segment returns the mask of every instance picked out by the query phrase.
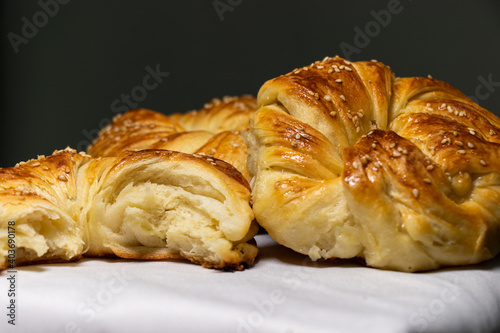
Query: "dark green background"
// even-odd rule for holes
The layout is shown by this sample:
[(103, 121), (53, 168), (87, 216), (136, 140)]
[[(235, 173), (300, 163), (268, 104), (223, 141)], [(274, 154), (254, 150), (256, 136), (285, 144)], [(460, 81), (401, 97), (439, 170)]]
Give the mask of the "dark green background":
[[(375, 22), (371, 11), (380, 12), (392, 1), (294, 1), (232, 0), (232, 10), (224, 12), (221, 21), (212, 1), (133, 1), (73, 0), (60, 6), (57, 14), (50, 18), (26, 44), (21, 44), (16, 55), (7, 35), (11, 33), (22, 35), (23, 17), (30, 21), (42, 9), (37, 1), (2, 1), (2, 61), (0, 167), (11, 166), (17, 162), (69, 146), (82, 149), (105, 121), (115, 115), (111, 107), (113, 101), (141, 83), (146, 73), (145, 66), (158, 66), (170, 75), (141, 102), (139, 106), (167, 113), (180, 112), (199, 108), (212, 98), (227, 95), (256, 94), (261, 84), (266, 80), (329, 55), (343, 55), (340, 45), (346, 43), (355, 46), (355, 26), (363, 31), (369, 22)], [(468, 95), (474, 96), (482, 77), (500, 83), (500, 1), (432, 1), (400, 0), (401, 12), (391, 16), (391, 21), (350, 59), (355, 60), (377, 59), (389, 65), (398, 76), (432, 76), (452, 84)], [(500, 115), (500, 87), (493, 87), (490, 91), (482, 89), (482, 105)]]

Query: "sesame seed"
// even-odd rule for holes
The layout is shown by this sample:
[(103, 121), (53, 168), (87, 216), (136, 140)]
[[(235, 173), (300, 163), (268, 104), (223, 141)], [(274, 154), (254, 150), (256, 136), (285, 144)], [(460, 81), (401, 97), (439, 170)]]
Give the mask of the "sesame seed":
[(457, 140), (456, 142), (455, 140), (455, 144), (461, 147), (463, 146), (463, 142)]
[(302, 127), (297, 127), (298, 132), (299, 131), (303, 131), (305, 129)]
[(322, 69), (325, 67), (323, 66), (318, 65), (317, 67), (316, 65), (317, 69)]
[(33, 163), (32, 166), (35, 167), (42, 165), (40, 163), (40, 162), (37, 161)]
[(335, 117), (337, 113), (335, 111), (331, 111), (333, 112), (330, 112), (330, 115), (333, 117)]
[(474, 145), (473, 144), (469, 142), (468, 145), (470, 148), (474, 148)]
[(416, 198), (418, 198), (419, 193), (418, 189), (414, 188), (412, 191), (413, 196)]
[(346, 99), (344, 95), (341, 95), (339, 96), (341, 100), (342, 99), (344, 101), (346, 101)]
[(473, 130), (469, 130), (469, 132), (471, 135), (475, 135), (477, 133)]
[(355, 160), (352, 164), (353, 168), (356, 169), (358, 168), (358, 164)]
[(396, 157), (400, 157), (401, 155), (401, 153), (397, 151), (395, 151), (394, 153), (393, 151), (393, 156)]
[(466, 151), (464, 150), (457, 150), (457, 154), (458, 153), (463, 155), (466, 154)]
[(395, 144), (394, 142), (390, 144), (389, 147), (392, 148), (396, 147), (396, 142)]
[(434, 169), (434, 166), (432, 165), (428, 165), (426, 168), (426, 170), (430, 171)]
[(433, 79), (433, 78), (429, 73), (428, 77), (429, 79)]
[(364, 156), (363, 155), (360, 159), (361, 163), (364, 165), (366, 165), (368, 162), (366, 157)]
[(403, 149), (402, 153), (406, 155), (408, 154), (408, 151), (405, 149)]
[(449, 111), (450, 113), (453, 112), (453, 108), (452, 110), (451, 106), (447, 106), (448, 113)]
[(357, 126), (356, 129), (356, 133), (359, 133), (360, 131), (361, 130), (359, 126)]
[(351, 121), (353, 118), (353, 116), (349, 113), (348, 112), (347, 116)]
[(302, 69), (306, 71), (310, 70), (309, 69), (308, 67), (303, 67)]
[(487, 164), (484, 160), (480, 160), (480, 164), (484, 166), (488, 165)]
[(333, 73), (333, 69), (329, 69), (328, 71), (328, 75), (329, 74)]
[(301, 137), (300, 133), (298, 133), (295, 135), (295, 139), (299, 140)]
[(494, 130), (490, 129), (489, 131), (490, 135), (496, 135), (497, 134)]
[(344, 69), (345, 66), (344, 65), (340, 65), (339, 68), (340, 70)]
[(62, 181), (67, 181), (67, 179), (65, 175), (64, 174), (60, 174), (58, 177), (59, 180)]
[(308, 93), (309, 95), (314, 96), (314, 92), (313, 92), (309, 90)]
[(349, 71), (353, 71), (352, 70), (351, 68), (346, 66), (345, 69), (345, 70)]
[(426, 107), (430, 108), (431, 107), (431, 103), (426, 103)]
[(281, 183), (279, 182), (281, 181), (276, 181), (274, 185), (275, 188), (279, 187)]
[(65, 170), (66, 173), (70, 173), (70, 168), (68, 167), (66, 167)]
[(240, 145), (236, 143), (232, 143), (231, 145), (235, 148), (241, 147), (240, 146)]
[(294, 141), (290, 144), (294, 147), (297, 147), (298, 146), (296, 142)]
[(211, 162), (215, 161), (211, 158), (207, 158), (206, 160)]
[(376, 144), (374, 143), (373, 142), (371, 146), (373, 147), (371, 148), (376, 148)]
[(297, 74), (298, 74), (302, 71), (300, 70), (296, 70), (296, 71), (292, 73)]
[(317, 93), (315, 93), (314, 96), (316, 99), (319, 99), (319, 94)]
[(402, 153), (403, 149), (402, 147), (398, 147), (397, 149), (400, 153), (401, 151)]
[(431, 179), (427, 178), (423, 178), (423, 181), (428, 184), (432, 183), (431, 182)]
[(342, 79), (336, 79), (335, 82), (340, 83), (342, 83)]
[(211, 162), (212, 165), (217, 166), (217, 163), (213, 162)]
[(374, 165), (379, 168), (381, 167), (381, 162), (380, 164), (377, 160), (375, 163), (374, 161)]
[(329, 95), (325, 95), (324, 98), (326, 101), (331, 101), (332, 100), (330, 96)]

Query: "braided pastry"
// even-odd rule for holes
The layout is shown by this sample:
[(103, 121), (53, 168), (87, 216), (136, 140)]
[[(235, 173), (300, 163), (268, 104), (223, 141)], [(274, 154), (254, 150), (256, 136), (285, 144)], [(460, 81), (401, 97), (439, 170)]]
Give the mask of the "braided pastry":
[(253, 209), (257, 220), (277, 242), (316, 259), (363, 258), (369, 266), (410, 272), (433, 269), (443, 266), (473, 264), (492, 258), (500, 251), (500, 120), (450, 85), (431, 78), (397, 78), (388, 67), (379, 62), (351, 62), (337, 57), (327, 58), (268, 81), (261, 88), (258, 95), (258, 110), (252, 119), (246, 140), (250, 151), (249, 170), (255, 177), (252, 183)]
[(208, 155), (228, 162), (241, 172), (246, 179), (251, 180), (246, 167), (247, 161), (247, 149), (239, 132), (247, 127), (250, 118), (256, 110), (256, 99), (251, 96), (231, 97), (227, 96), (222, 99), (214, 99), (205, 105), (203, 109), (183, 114), (179, 113), (167, 116), (151, 110), (139, 109), (129, 111), (114, 118), (111, 124), (102, 130), (87, 151), (90, 155), (97, 157), (116, 156), (126, 150), (149, 149), (161, 149)]
[(257, 249), (252, 240), (258, 228), (253, 220), (253, 214), (249, 205), (250, 191), (248, 183), (235, 168), (223, 161), (200, 155), (194, 155), (163, 150), (145, 150), (134, 152), (125, 152), (116, 157), (94, 158), (67, 148), (48, 157), (40, 157), (12, 168), (0, 169), (0, 269), (9, 266), (8, 221), (15, 222), (15, 233), (16, 265), (33, 263), (75, 260), (81, 257), (115, 256), (134, 259), (153, 259), (184, 258), (210, 268), (238, 270), (252, 264), (257, 254)]

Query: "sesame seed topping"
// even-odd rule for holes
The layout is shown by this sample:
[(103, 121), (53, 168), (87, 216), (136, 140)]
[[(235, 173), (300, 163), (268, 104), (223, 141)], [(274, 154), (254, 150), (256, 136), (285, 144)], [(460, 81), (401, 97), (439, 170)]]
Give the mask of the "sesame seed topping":
[(418, 189), (414, 188), (412, 191), (413, 196), (416, 198), (418, 198), (419, 193)]
[(290, 144), (294, 147), (297, 147), (298, 146), (296, 142), (294, 141)]
[(408, 154), (408, 151), (405, 149), (403, 149), (402, 153), (406, 155)]
[(340, 70), (344, 69), (345, 66), (344, 65), (340, 65), (339, 68)]
[(376, 148), (376, 144), (374, 143), (373, 142), (371, 146), (373, 147), (371, 148)]
[(490, 135), (496, 135), (497, 134), (494, 130), (490, 129), (489, 131)]
[(353, 168), (356, 169), (358, 168), (358, 164), (355, 160), (352, 164)]
[(67, 181), (67, 179), (65, 175), (64, 174), (60, 174), (58, 177), (59, 180), (62, 181)]
[(431, 107), (431, 103), (426, 103), (426, 107), (430, 108)]
[(427, 178), (423, 178), (423, 181), (428, 184), (432, 183), (431, 182), (431, 179)]
[(36, 167), (41, 165), (40, 162), (37, 161), (31, 164), (33, 165), (31, 166)]
[(401, 153), (397, 151), (395, 151), (394, 153), (393, 151), (393, 156), (396, 157), (400, 157), (401, 155)]
[(434, 169), (434, 166), (432, 165), (428, 165), (426, 168), (426, 170), (430, 171)]
[(356, 128), (356, 133), (359, 133), (361, 129), (358, 125)]
[(462, 149), (463, 150), (457, 150), (457, 154), (458, 153), (463, 155), (466, 154), (466, 151)]
[(469, 142), (468, 145), (470, 148), (474, 148), (474, 144)]
[(475, 135), (477, 133), (473, 130), (469, 130), (469, 132), (471, 135)]
[(70, 173), (70, 168), (68, 167), (66, 167), (65, 170), (66, 173)]
[(366, 165), (368, 162), (367, 158), (364, 156), (363, 155), (360, 159), (361, 163), (364, 165)]
[(339, 96), (341, 100), (342, 99), (344, 101), (346, 101), (346, 99), (344, 95), (341, 95)]
[(352, 70), (351, 68), (346, 66), (345, 69), (345, 70), (349, 71), (353, 71)]
[(314, 96), (314, 92), (313, 92), (309, 90), (308, 93), (309, 95)]
[(315, 93), (314, 96), (316, 99), (319, 99), (319, 94), (317, 93)]
[(328, 71), (328, 75), (329, 74), (333, 73), (333, 69), (329, 69)]
[(335, 117), (337, 113), (335, 111), (331, 111), (333, 112), (330, 112), (330, 115), (333, 117)]
[(381, 164), (377, 161), (373, 163), (375, 164), (374, 165), (379, 168), (381, 167)]
[(301, 137), (300, 133), (298, 133), (295, 135), (295, 139), (299, 140)]
[(455, 144), (461, 147), (463, 146), (463, 142), (457, 140), (456, 142), (455, 140)]
[(317, 69), (322, 69), (325, 67), (323, 66), (318, 65), (317, 67), (316, 65)]
[(396, 143), (392, 142), (394, 143), (392, 143), (388, 146), (391, 148), (395, 148), (396, 147)]
[(484, 166), (488, 165), (487, 164), (484, 160), (480, 160), (480, 164)]
[(331, 101), (332, 100), (330, 96), (329, 95), (325, 95), (324, 98), (326, 101)]
[(400, 153), (401, 151), (402, 153), (403, 149), (402, 147), (398, 147), (397, 149)]
[(342, 79), (336, 79), (335, 82), (340, 83), (342, 83)]

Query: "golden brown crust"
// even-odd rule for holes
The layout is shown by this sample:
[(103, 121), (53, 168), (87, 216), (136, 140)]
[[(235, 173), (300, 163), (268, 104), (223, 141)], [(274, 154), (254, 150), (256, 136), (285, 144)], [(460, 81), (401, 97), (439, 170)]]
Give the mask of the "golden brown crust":
[(158, 112), (142, 109), (132, 110), (116, 117), (111, 124), (102, 130), (98, 137), (88, 149), (89, 154), (96, 157), (116, 156), (127, 150), (152, 149), (160, 149), (180, 151), (186, 153), (203, 153), (226, 161), (234, 166), (250, 181), (249, 174), (246, 168), (247, 149), (239, 131), (247, 127), (250, 119), (256, 109), (256, 99), (250, 96), (231, 97), (227, 96), (222, 99), (214, 99), (200, 110), (182, 114), (164, 115)]
[(443, 82), (428, 78), (396, 78), (388, 67), (378, 62), (350, 62), (337, 57), (328, 58), (266, 82), (258, 94), (259, 109), (252, 120), (247, 140), (250, 151), (249, 168), (255, 176), (252, 189), (255, 217), (278, 242), (314, 258), (365, 258), (369, 266), (406, 271), (428, 270), (443, 266), (475, 263), (494, 257), (500, 250), (500, 120), (456, 89)]

